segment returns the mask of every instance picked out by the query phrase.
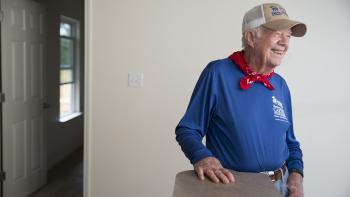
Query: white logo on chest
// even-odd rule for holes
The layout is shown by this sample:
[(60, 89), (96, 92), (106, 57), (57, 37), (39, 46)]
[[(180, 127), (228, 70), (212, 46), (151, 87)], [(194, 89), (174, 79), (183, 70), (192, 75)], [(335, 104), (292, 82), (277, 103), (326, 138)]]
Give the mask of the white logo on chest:
[(275, 120), (283, 121), (288, 122), (289, 122), (285, 114), (282, 102), (281, 102), (274, 96), (272, 96), (273, 108)]

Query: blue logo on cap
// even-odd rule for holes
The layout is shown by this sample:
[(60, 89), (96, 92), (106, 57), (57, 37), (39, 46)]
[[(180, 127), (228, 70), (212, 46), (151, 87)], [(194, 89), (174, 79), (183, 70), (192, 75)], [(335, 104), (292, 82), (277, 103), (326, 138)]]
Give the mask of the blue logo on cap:
[(280, 7), (274, 6), (270, 6), (270, 7), (272, 11), (271, 15), (273, 16), (286, 15), (288, 16), (285, 9)]

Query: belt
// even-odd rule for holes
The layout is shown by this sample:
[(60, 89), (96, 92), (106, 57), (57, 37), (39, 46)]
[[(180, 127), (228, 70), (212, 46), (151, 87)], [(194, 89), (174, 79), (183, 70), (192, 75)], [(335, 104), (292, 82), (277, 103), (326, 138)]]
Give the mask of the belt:
[(286, 172), (287, 168), (285, 164), (283, 166), (278, 169), (274, 171), (266, 171), (261, 173), (268, 175), (273, 182), (277, 181), (282, 179), (283, 176)]

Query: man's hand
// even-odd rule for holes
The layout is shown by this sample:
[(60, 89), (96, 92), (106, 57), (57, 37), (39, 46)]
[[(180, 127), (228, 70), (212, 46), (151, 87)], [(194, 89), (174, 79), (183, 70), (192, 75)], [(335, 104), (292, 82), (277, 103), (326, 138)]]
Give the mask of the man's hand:
[(289, 175), (289, 177), (287, 182), (287, 186), (289, 191), (289, 197), (302, 197), (304, 196), (303, 191), (303, 178), (299, 173), (293, 172)]
[(206, 175), (209, 179), (215, 183), (219, 183), (220, 181), (226, 184), (230, 183), (235, 181), (233, 174), (228, 170), (222, 167), (222, 166), (219, 160), (214, 157), (207, 157), (197, 162), (194, 166), (194, 170), (196, 171), (197, 175), (200, 180), (204, 180)]

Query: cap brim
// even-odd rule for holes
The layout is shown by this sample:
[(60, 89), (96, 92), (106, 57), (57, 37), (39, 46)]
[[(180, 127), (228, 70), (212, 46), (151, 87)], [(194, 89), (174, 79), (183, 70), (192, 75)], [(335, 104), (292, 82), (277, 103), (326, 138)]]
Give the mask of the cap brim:
[(277, 31), (280, 30), (288, 28), (291, 28), (292, 32), (292, 36), (299, 37), (301, 37), (305, 35), (307, 28), (305, 24), (303, 23), (287, 19), (279, 19), (281, 20), (276, 20), (263, 24), (263, 26), (269, 29)]

